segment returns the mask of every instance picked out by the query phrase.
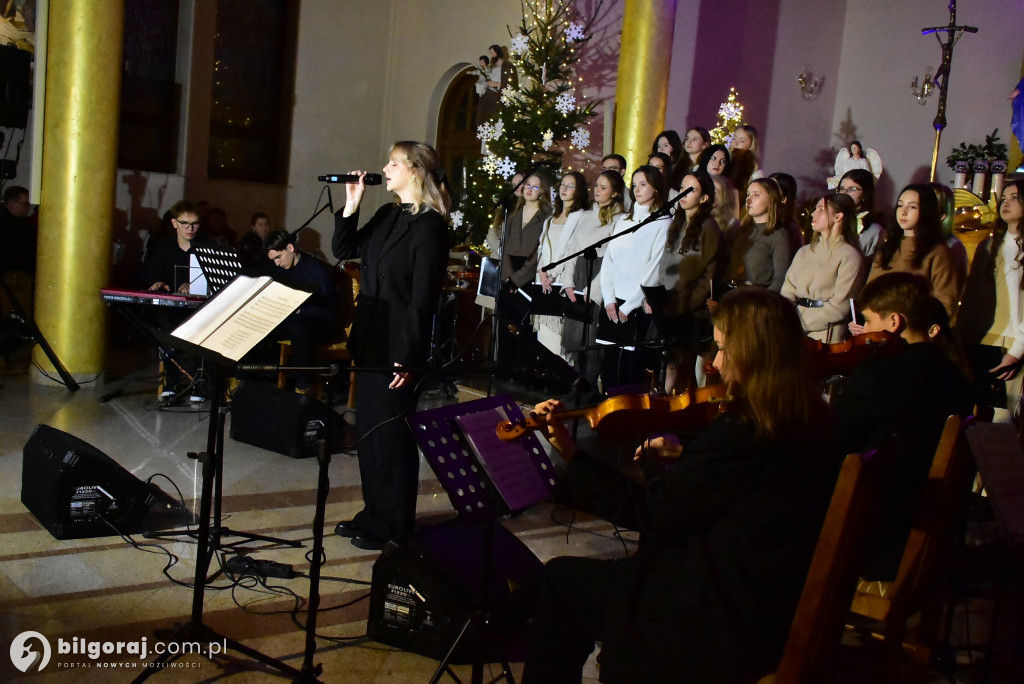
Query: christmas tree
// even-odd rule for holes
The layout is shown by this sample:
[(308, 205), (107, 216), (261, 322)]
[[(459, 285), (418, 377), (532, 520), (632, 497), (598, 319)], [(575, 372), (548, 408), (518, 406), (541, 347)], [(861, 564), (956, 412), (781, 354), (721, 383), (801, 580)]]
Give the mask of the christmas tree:
[[(589, 22), (584, 24), (570, 3), (559, 0), (523, 0), (523, 19), (517, 35), (512, 36), (509, 56), (518, 74), (518, 83), (504, 86), (497, 116), (478, 126), (478, 137), (486, 146), (486, 153), (469, 172), (465, 199), (459, 212), (453, 212), (453, 225), (458, 231), (463, 220), (467, 223), (471, 243), (478, 243), (482, 240), (492, 219), (494, 196), (502, 193), (506, 182), (518, 171), (527, 171), (540, 161), (551, 162), (553, 168), (560, 168), (565, 148), (583, 150), (590, 144), (590, 132), (585, 126), (593, 115), (593, 104), (579, 101), (577, 95), (581, 80), (575, 70), (581, 48), (589, 39)], [(468, 232), (462, 228), (460, 238)]]
[(710, 131), (712, 143), (721, 144), (731, 147), (734, 130), (742, 123), (743, 113), (743, 106), (738, 100), (738, 94), (734, 88), (730, 88), (730, 92), (726, 101), (721, 104), (717, 114), (718, 122), (715, 128)]

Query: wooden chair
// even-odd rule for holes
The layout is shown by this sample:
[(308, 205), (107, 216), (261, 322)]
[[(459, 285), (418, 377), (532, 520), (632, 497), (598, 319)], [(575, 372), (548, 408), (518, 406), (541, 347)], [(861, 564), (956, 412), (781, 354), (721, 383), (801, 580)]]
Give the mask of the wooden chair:
[[(911, 681), (924, 682), (933, 652), (940, 637), (950, 561), (959, 524), (973, 478), (974, 469), (966, 447), (962, 417), (950, 416), (946, 421), (896, 577), (892, 582), (861, 582), (852, 602), (851, 612), (883, 624), (881, 630), (871, 635), (883, 641), (882, 675), (886, 681), (898, 681), (902, 651), (908, 653), (912, 660)], [(908, 628), (908, 619), (915, 613), (921, 614), (915, 626)]]
[[(316, 346), (313, 351), (316, 358), (323, 361), (337, 361), (349, 363), (353, 360), (347, 345), (354, 314), (355, 302), (359, 292), (359, 269), (353, 262), (347, 262), (338, 271), (339, 307), (339, 317), (345, 326), (338, 334), (337, 339), (330, 343)], [(287, 367), (293, 350), (289, 340), (279, 341), (279, 365)], [(348, 400), (349, 407), (355, 407), (355, 373), (350, 373)], [(282, 390), (287, 386), (287, 374), (279, 371), (277, 385)], [(316, 383), (314, 387), (317, 398), (320, 397), (321, 387)]]
[(874, 524), (875, 502), (882, 492), (884, 463), (889, 454), (877, 451), (865, 455), (851, 454), (844, 459), (831, 502), (817, 543), (789, 633), (783, 655), (776, 673), (763, 677), (758, 684), (812, 684), (828, 680), (828, 674), (834, 667), (834, 657), (838, 649), (844, 623), (856, 585), (861, 546), (867, 533)]

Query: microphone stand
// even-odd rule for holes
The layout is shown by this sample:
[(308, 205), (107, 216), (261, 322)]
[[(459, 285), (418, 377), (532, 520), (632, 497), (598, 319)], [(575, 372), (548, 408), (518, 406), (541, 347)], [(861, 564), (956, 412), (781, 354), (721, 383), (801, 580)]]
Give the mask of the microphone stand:
[[(290, 233), (290, 235), (295, 235), (308, 226), (322, 213), (326, 210), (330, 209), (333, 215), (333, 203), (331, 195), (330, 187), (325, 185), (328, 195), (328, 203), (317, 209), (313, 215), (299, 227)], [(318, 199), (318, 205), (319, 203), (319, 197)]]
[[(586, 301), (592, 301), (591, 295), (594, 263), (596, 262), (598, 248), (612, 241), (633, 233), (648, 224), (670, 214), (674, 204), (693, 191), (693, 188), (688, 188), (666, 202), (664, 206), (652, 214), (645, 220), (619, 233), (612, 234), (600, 239), (578, 251), (546, 265), (542, 266), (540, 270), (549, 271), (564, 263), (582, 256), (586, 259), (587, 267)], [(585, 319), (581, 335), (581, 367), (580, 372), (585, 381), (586, 361), (590, 351), (589, 338), (589, 330), (592, 323), (590, 319)], [(583, 387), (582, 383), (576, 386), (576, 402), (578, 406), (581, 402), (581, 394)]]

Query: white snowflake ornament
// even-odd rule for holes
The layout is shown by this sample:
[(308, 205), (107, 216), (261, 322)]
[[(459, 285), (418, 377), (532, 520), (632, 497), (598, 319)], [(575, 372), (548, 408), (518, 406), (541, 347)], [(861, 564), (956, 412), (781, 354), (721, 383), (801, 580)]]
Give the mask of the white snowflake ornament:
[(576, 100), (575, 96), (569, 92), (563, 92), (556, 99), (555, 104), (555, 108), (560, 114), (567, 115), (572, 111), (575, 106)]
[(583, 27), (576, 23), (571, 23), (564, 31), (567, 42), (577, 42), (583, 40), (585, 36), (583, 31)]
[(499, 119), (493, 124), (492, 131), (492, 140), (498, 140), (502, 135), (504, 126), (503, 121)]
[(528, 40), (526, 36), (520, 33), (511, 39), (510, 46), (510, 51), (517, 56), (524, 54), (528, 48)]
[(488, 122), (480, 124), (477, 128), (477, 135), (478, 139), (484, 142), (494, 139), (496, 139), (495, 130), (495, 126)]
[(584, 149), (589, 145), (590, 139), (590, 134), (588, 130), (582, 128), (577, 128), (572, 132), (571, 137), (572, 145), (579, 149)]
[(515, 174), (515, 163), (507, 156), (498, 161), (495, 172), (506, 180)]
[(553, 143), (553, 132), (550, 128), (543, 133), (541, 147), (546, 151), (551, 147)]
[(451, 223), (454, 228), (458, 228), (462, 226), (463, 222), (464, 216), (463, 212), (459, 210), (455, 210), (450, 213), (450, 217)]

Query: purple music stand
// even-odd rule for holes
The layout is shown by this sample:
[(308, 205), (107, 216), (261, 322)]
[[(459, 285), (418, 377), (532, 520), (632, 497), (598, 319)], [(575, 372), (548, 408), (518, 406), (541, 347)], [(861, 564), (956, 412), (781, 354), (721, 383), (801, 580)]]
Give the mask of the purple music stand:
[(535, 434), (529, 431), (515, 441), (503, 441), (497, 436), (496, 429), (500, 421), (508, 419), (519, 424), (524, 422), (521, 410), (510, 395), (499, 395), (419, 412), (410, 417), (409, 423), (428, 462), (448, 496), (460, 519), (467, 524), (475, 524), (525, 509), (550, 497), (556, 484), (555, 469)]
[[(480, 524), (484, 531), (479, 594), (473, 610), (463, 623), (458, 635), (430, 680), (430, 684), (437, 684), (446, 671), (453, 676), (449, 665), (462, 639), (471, 639), (474, 645), (471, 684), (482, 684), (485, 657), (501, 652), (490, 626), (488, 590), (492, 568), (492, 544), (494, 527), (499, 516), (524, 509), (548, 498), (556, 485), (555, 470), (536, 436), (530, 431), (515, 441), (502, 441), (495, 430), (502, 420), (524, 423), (522, 412), (510, 395), (500, 395), (420, 412), (410, 417), (409, 423), (428, 461), (458, 514), (459, 520), (468, 525)], [(502, 679), (514, 683), (507, 657), (501, 657), (502, 673), (492, 681)]]

